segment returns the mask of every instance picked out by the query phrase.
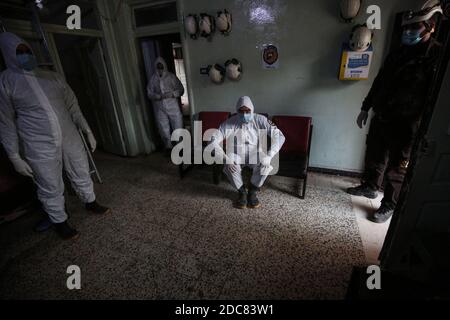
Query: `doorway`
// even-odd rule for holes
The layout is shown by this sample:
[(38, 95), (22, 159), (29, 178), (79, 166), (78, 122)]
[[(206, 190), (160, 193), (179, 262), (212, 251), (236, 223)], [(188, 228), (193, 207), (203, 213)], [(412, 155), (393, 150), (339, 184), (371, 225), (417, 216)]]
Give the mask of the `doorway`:
[(78, 100), (82, 112), (92, 129), (97, 139), (99, 148), (107, 152), (125, 156), (126, 152), (125, 144), (122, 135), (122, 131), (118, 116), (110, 80), (107, 69), (104, 57), (103, 49), (100, 38), (87, 36), (80, 36), (61, 34), (53, 34), (59, 57), (66, 80), (74, 92)]
[[(139, 48), (142, 55), (144, 75), (144, 87), (146, 88), (151, 78), (155, 72), (155, 67), (154, 65), (157, 57), (163, 57), (167, 64), (168, 70), (176, 75), (183, 85), (184, 89), (184, 94), (179, 100), (181, 111), (183, 115), (184, 128), (190, 126), (191, 120), (191, 116), (187, 86), (187, 79), (184, 64), (183, 52), (181, 42), (181, 38), (179, 33), (170, 34), (139, 38)], [(151, 109), (152, 119), (154, 119), (152, 102), (147, 98)], [(155, 124), (153, 127), (157, 127)]]

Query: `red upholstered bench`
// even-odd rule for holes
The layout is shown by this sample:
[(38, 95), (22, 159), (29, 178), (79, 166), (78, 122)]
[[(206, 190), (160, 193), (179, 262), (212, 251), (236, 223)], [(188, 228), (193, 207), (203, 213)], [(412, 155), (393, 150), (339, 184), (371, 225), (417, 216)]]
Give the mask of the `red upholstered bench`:
[(275, 116), (271, 119), (275, 124), (283, 133), (286, 139), (285, 143), (280, 151), (280, 163), (277, 175), (297, 178), (303, 181), (302, 191), (299, 195), (301, 199), (304, 199), (306, 192), (307, 179), (313, 126), (311, 117), (293, 116)]
[[(211, 112), (203, 111), (198, 114), (198, 121), (202, 121), (202, 137), (207, 130), (212, 129), (218, 129), (222, 123), (226, 121), (230, 116), (230, 112)], [(213, 165), (213, 180), (216, 185), (220, 182), (221, 172), (221, 166), (217, 165)], [(185, 169), (182, 163), (179, 168), (180, 178), (183, 178), (188, 171), (193, 168), (194, 165), (192, 164)], [(204, 142), (202, 147), (206, 147), (206, 142)]]

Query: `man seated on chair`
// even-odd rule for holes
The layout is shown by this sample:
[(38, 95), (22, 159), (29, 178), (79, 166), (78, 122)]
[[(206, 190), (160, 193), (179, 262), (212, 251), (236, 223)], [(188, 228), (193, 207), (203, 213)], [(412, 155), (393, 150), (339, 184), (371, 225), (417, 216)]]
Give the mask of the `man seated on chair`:
[[(278, 153), (285, 141), (283, 133), (269, 120), (264, 116), (255, 114), (253, 103), (249, 97), (243, 96), (238, 100), (236, 108), (237, 114), (232, 116), (221, 124), (218, 131), (212, 136), (211, 143), (219, 158), (225, 159), (224, 171), (233, 186), (237, 189), (239, 194), (236, 205), (237, 208), (256, 208), (260, 207), (260, 203), (256, 195), (264, 183), (269, 174), (273, 174), (272, 158)], [(244, 183), (242, 175), (242, 170), (245, 166), (252, 170), (252, 174), (250, 182), (247, 189)], [(267, 152), (267, 135), (271, 140), (271, 148)], [(225, 152), (220, 144), (225, 140), (228, 152)]]

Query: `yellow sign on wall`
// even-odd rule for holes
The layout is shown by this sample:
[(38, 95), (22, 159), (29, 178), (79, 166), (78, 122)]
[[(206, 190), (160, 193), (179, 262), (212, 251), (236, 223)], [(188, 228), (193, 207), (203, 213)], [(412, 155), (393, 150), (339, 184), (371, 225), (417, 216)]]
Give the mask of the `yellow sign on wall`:
[(353, 81), (364, 80), (368, 80), (370, 72), (370, 68), (372, 60), (373, 54), (373, 48), (372, 46), (364, 52), (351, 51), (347, 44), (344, 44), (342, 52), (339, 79), (342, 80), (349, 80)]

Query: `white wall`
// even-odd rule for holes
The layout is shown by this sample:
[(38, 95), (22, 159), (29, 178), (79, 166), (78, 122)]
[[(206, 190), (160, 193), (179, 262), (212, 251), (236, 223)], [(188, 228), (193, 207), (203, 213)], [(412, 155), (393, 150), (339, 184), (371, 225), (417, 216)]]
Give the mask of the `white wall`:
[[(180, 16), (185, 16), (190, 13), (205, 13), (214, 14), (221, 9), (228, 9), (233, 15), (233, 32), (228, 38), (216, 33), (211, 43), (205, 39), (193, 40), (184, 38), (184, 46), (193, 112), (205, 111), (234, 110), (235, 101), (242, 95), (248, 95), (252, 97), (257, 111), (271, 114), (301, 115), (312, 116), (314, 123), (314, 130), (310, 166), (349, 171), (361, 171), (363, 167), (366, 129), (361, 131), (355, 124), (355, 118), (386, 53), (390, 40), (395, 13), (408, 9), (417, 1), (405, 0), (394, 1), (390, 0), (364, 1), (364, 11), (358, 17), (357, 22), (365, 22), (368, 16), (365, 12), (365, 8), (372, 4), (379, 5), (382, 10), (382, 29), (376, 32), (374, 42), (374, 59), (370, 80), (353, 83), (342, 82), (337, 79), (340, 60), (341, 45), (348, 37), (352, 26), (339, 21), (339, 0), (254, 0), (250, 1), (202, 0), (178, 0)], [(206, 76), (200, 75), (199, 69), (209, 64), (222, 63), (234, 57), (243, 62), (244, 76), (240, 82), (234, 83), (228, 81), (218, 86), (211, 83)], [(278, 70), (264, 70), (261, 65), (260, 46), (265, 43), (276, 43), (280, 50), (280, 66)], [(262, 9), (266, 10), (269, 20), (264, 20), (264, 15), (255, 15), (255, 13), (265, 13)]]

